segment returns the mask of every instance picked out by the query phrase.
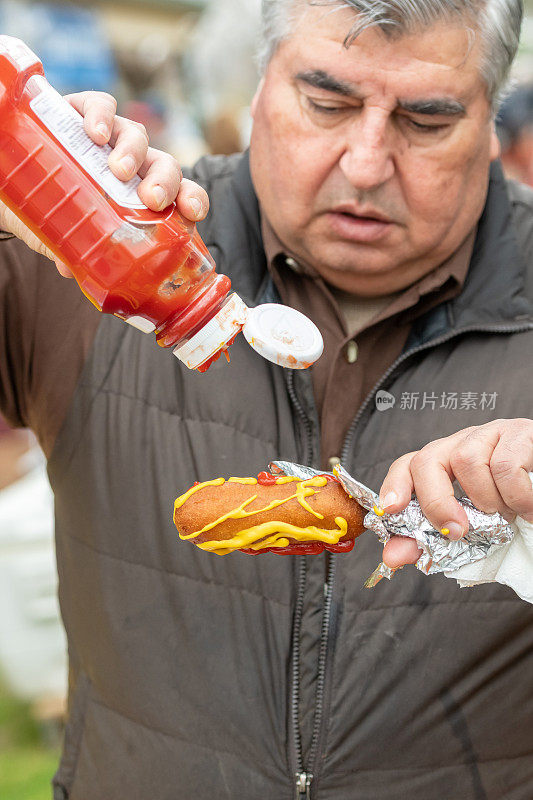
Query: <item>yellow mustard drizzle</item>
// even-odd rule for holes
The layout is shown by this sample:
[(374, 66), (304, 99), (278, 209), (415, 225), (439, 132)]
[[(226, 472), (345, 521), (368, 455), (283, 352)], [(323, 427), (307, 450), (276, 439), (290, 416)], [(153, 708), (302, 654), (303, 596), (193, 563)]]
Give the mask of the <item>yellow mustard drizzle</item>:
[(242, 531), (230, 539), (223, 541), (213, 541), (201, 543), (196, 545), (201, 549), (221, 555), (243, 548), (259, 550), (271, 547), (284, 547), (289, 544), (287, 536), (300, 542), (311, 541), (319, 541), (329, 544), (336, 544), (347, 533), (347, 521), (340, 516), (334, 519), (338, 529), (322, 529), (312, 526), (305, 528), (300, 528), (284, 522), (274, 521), (261, 524)]
[(217, 486), (221, 485), (225, 483), (225, 478), (218, 478), (208, 481), (204, 482), (192, 487), (186, 492), (175, 500), (174, 507), (174, 511), (182, 506), (186, 501), (191, 496), (198, 491), (205, 487), (210, 485)]
[[(215, 540), (197, 544), (201, 549), (223, 555), (241, 548), (247, 548), (258, 550), (270, 547), (286, 547), (289, 543), (287, 536), (298, 541), (318, 540), (330, 544), (336, 544), (347, 533), (347, 520), (338, 516), (335, 520), (338, 529), (323, 529), (313, 526), (302, 528), (280, 521), (272, 521), (245, 529), (230, 539), (222, 542)], [(197, 531), (187, 535), (179, 533), (181, 540), (189, 540), (197, 537), (228, 519), (246, 518), (278, 507), (290, 500), (295, 499), (310, 513), (319, 519), (324, 519), (322, 515), (311, 508), (305, 498), (317, 493), (315, 489), (327, 485), (327, 478), (323, 476), (316, 476), (298, 483), (295, 494), (282, 499), (273, 501), (263, 508), (252, 511), (245, 511), (246, 507), (258, 497), (256, 493), (238, 506)], [(221, 485), (226, 481), (220, 478), (199, 484), (193, 487), (175, 501), (174, 509), (179, 508), (193, 494), (208, 485)], [(257, 480), (253, 478), (230, 478), (228, 482), (256, 484)], [(276, 484), (292, 482), (298, 479), (289, 477), (276, 478)]]

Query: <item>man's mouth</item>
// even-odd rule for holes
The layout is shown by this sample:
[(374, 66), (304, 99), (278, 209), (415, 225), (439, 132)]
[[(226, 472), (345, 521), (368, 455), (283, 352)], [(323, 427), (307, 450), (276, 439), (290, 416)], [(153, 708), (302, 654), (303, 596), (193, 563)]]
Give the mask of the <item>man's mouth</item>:
[(338, 206), (327, 214), (328, 221), (334, 233), (341, 238), (356, 242), (374, 242), (385, 236), (394, 224), (391, 219), (379, 211), (369, 208), (357, 208), (351, 205)]

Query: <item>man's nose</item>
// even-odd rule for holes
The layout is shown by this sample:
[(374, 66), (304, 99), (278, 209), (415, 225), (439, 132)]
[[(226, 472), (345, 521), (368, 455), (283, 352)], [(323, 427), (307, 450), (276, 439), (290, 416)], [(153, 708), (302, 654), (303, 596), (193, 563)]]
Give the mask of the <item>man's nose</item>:
[(339, 161), (340, 167), (352, 186), (361, 190), (368, 190), (378, 187), (386, 182), (393, 176), (395, 169), (391, 125), (388, 115), (382, 110), (372, 109), (367, 111), (363, 111), (350, 127), (345, 149)]

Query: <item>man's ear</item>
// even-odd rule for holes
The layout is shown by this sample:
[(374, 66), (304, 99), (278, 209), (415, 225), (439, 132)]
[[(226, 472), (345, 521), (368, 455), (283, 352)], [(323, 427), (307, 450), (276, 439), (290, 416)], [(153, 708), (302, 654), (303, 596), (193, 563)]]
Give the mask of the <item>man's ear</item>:
[(501, 154), (501, 144), (496, 132), (495, 126), (493, 122), (492, 126), (490, 144), (490, 160), (493, 161), (499, 158)]
[(265, 79), (261, 78), (253, 98), (251, 102), (250, 110), (252, 118), (256, 117), (255, 116), (256, 110), (260, 95), (264, 85)]

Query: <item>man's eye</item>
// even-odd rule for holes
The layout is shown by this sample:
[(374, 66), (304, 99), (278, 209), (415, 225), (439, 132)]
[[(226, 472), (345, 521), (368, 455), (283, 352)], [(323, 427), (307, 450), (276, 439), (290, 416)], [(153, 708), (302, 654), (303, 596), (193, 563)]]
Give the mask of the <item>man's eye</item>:
[(311, 98), (306, 98), (311, 110), (321, 113), (330, 114), (335, 113), (341, 111), (343, 107), (335, 105), (332, 106), (323, 104), (312, 100)]
[(412, 119), (408, 119), (409, 124), (414, 130), (427, 133), (433, 133), (444, 130), (449, 125), (440, 123), (434, 124), (428, 124), (420, 123)]

